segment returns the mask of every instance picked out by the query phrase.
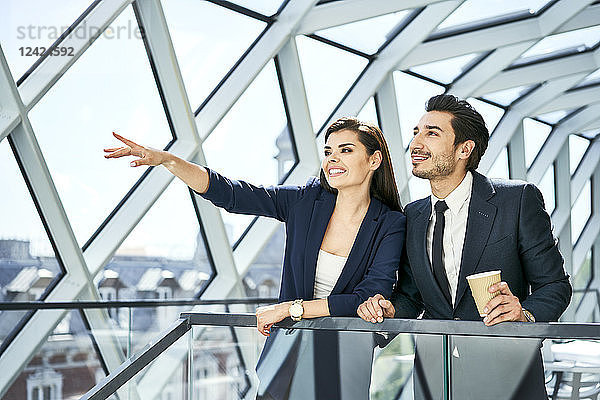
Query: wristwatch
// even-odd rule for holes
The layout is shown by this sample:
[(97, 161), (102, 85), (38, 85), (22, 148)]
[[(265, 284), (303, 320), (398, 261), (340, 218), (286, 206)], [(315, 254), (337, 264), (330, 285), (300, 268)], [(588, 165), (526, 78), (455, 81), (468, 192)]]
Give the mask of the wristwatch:
[(304, 312), (303, 304), (303, 300), (302, 299), (298, 299), (293, 301), (289, 308), (289, 313), (292, 320), (297, 322), (301, 320)]
[(522, 311), (524, 315), (527, 320), (527, 322), (536, 322), (535, 318), (531, 312), (523, 308), (522, 307)]

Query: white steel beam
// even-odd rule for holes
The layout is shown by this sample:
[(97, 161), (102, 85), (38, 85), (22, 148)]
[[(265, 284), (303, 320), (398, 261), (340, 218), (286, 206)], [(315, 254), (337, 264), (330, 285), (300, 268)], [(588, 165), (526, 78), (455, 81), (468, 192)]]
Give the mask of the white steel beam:
[(17, 100), (19, 97), (7, 62), (1, 47), (0, 48), (0, 142), (15, 128), (20, 121), (19, 107)]
[(600, 104), (593, 104), (564, 121), (553, 130), (538, 155), (529, 169), (527, 176), (528, 180), (534, 182), (539, 182), (542, 178), (550, 164), (554, 161), (563, 147), (570, 133), (578, 132), (583, 127), (597, 119), (600, 112)]
[(317, 31), (379, 16), (404, 10), (424, 7), (443, 0), (406, 0), (400, 1), (378, 0), (346, 0), (342, 2), (330, 2), (314, 7), (303, 20), (298, 29), (298, 34), (311, 34)]
[(600, 67), (600, 51), (595, 51), (573, 55), (520, 67), (514, 68), (500, 72), (497, 76), (490, 80), (479, 88), (474, 94), (478, 96), (514, 87), (536, 84), (540, 82), (555, 79), (567, 75), (579, 73), (590, 73)]
[[(594, 1), (592, 0), (575, 0), (567, 2), (561, 1), (556, 3), (538, 17), (499, 25), (450, 36), (422, 43), (417, 47), (398, 65), (398, 69), (406, 69), (412, 66), (419, 65), (439, 60), (477, 52), (489, 51), (504, 46), (531, 40), (539, 40), (552, 33), (559, 25), (580, 12), (585, 12), (585, 7)], [(579, 27), (590, 27), (590, 21), (581, 19)]]
[(596, 86), (571, 90), (566, 92), (539, 108), (537, 112), (539, 114), (549, 113), (556, 111), (573, 109), (595, 103), (600, 102), (600, 85)]
[(328, 120), (326, 125), (345, 115), (356, 115), (371, 96), (373, 96), (385, 79), (397, 66), (406, 55), (419, 43), (426, 38), (429, 33), (461, 4), (461, 1), (445, 1), (429, 5), (385, 47), (374, 61), (369, 64), (359, 79), (345, 97)]
[(573, 206), (577, 198), (587, 182), (598, 168), (600, 164), (600, 141), (596, 140), (591, 142), (590, 146), (586, 152), (577, 169), (571, 179), (571, 194), (572, 204)]
[(406, 146), (403, 142), (400, 123), (400, 118), (398, 109), (398, 105), (393, 77), (393, 73), (389, 73), (387, 77), (379, 88), (376, 95), (376, 101), (381, 128), (386, 138), (395, 174), (396, 183), (400, 196), (401, 202), (404, 206), (410, 202), (410, 194), (408, 188), (408, 181), (410, 177), (406, 164), (405, 157), (405, 152)]
[(91, 33), (91, 36), (71, 35), (64, 39), (60, 46), (74, 48), (74, 56), (48, 56), (44, 60), (20, 86), (19, 90), (27, 110), (30, 110), (42, 97), (64, 74), (79, 58), (114, 20), (133, 0), (104, 0), (96, 5), (92, 11), (82, 20), (78, 26), (98, 27), (97, 31), (90, 29), (85, 29), (85, 31)]
[[(493, 134), (490, 138), (488, 148), (484, 154), (480, 162), (479, 170), (485, 173), (489, 170), (500, 153), (508, 143), (524, 117), (530, 115), (543, 104), (564, 91), (573, 86), (573, 84), (581, 79), (581, 75), (573, 75), (548, 82), (517, 102), (503, 117), (496, 127)], [(540, 182), (538, 180), (533, 182)]]
[(204, 140), (212, 131), (263, 68), (279, 51), (287, 42), (292, 34), (296, 31), (302, 19), (318, 0), (296, 0), (287, 4), (277, 19), (260, 38), (252, 49), (251, 49), (200, 111), (196, 117), (196, 122), (200, 132), (200, 137)]
[(525, 180), (527, 171), (525, 157), (524, 130), (522, 121), (520, 122), (508, 144), (508, 152), (509, 174), (511, 179)]

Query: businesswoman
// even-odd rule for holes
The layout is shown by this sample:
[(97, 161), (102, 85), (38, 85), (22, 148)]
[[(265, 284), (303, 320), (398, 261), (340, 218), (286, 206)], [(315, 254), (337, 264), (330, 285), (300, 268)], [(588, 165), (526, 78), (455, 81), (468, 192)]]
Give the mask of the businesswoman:
[[(208, 168), (185, 161), (167, 152), (144, 147), (114, 133), (115, 137), (124, 143), (124, 147), (104, 149), (106, 159), (133, 155), (137, 157), (130, 166), (162, 165), (182, 180), (194, 191), (217, 206), (230, 212), (271, 217), (286, 223), (286, 241), (280, 292), (278, 304), (259, 308), (256, 312), (258, 330), (264, 335), (270, 335), (272, 325), (288, 317), (296, 320), (326, 316), (357, 316), (357, 307), (370, 296), (380, 293), (387, 297), (391, 294), (400, 260), (405, 234), (405, 217), (402, 212), (388, 148), (381, 132), (377, 127), (361, 122), (354, 118), (340, 118), (326, 130), (320, 179), (312, 178), (303, 186), (256, 186), (243, 181), (231, 180)], [(317, 398), (340, 398), (340, 386), (315, 371)], [(282, 389), (281, 379), (277, 378), (277, 387)], [(322, 357), (325, 366), (332, 361)], [(283, 392), (290, 392), (285, 382)], [(264, 348), (269, 348), (269, 340)], [(321, 384), (317, 381), (326, 378)]]

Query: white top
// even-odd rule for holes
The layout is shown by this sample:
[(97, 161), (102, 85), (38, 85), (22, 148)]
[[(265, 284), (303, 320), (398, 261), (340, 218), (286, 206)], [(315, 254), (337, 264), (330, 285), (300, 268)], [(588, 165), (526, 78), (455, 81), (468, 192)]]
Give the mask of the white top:
[(347, 257), (340, 256), (332, 254), (320, 249), (318, 255), (316, 266), (315, 282), (314, 287), (314, 299), (321, 299), (329, 296), (338, 279), (347, 260)]
[(431, 199), (432, 207), (427, 234), (427, 251), (430, 263), (432, 262), (432, 251), (433, 233), (435, 222), (435, 203), (440, 200), (444, 200), (449, 207), (444, 213), (445, 224), (443, 238), (443, 255), (444, 265), (450, 287), (450, 292), (453, 305), (456, 298), (456, 292), (461, 264), (463, 246), (465, 237), (468, 214), (468, 210), (471, 196), (473, 177), (469, 170), (463, 180), (445, 199), (439, 199), (432, 194)]

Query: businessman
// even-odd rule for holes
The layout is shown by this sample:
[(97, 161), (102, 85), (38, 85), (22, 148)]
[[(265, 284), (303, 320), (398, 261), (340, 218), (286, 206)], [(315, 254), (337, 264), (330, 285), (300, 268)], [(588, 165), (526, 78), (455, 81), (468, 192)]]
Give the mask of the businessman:
[[(506, 321), (534, 322), (539, 321), (557, 321), (568, 305), (572, 291), (557, 244), (551, 232), (551, 221), (545, 210), (541, 193), (534, 185), (519, 181), (490, 179), (475, 171), (488, 145), (489, 134), (482, 116), (467, 102), (450, 95), (439, 95), (428, 99), (425, 113), (414, 130), (414, 137), (410, 145), (413, 176), (429, 180), (432, 195), (406, 206), (407, 232), (404, 262), (400, 269), (394, 293), (388, 301), (378, 294), (364, 302), (357, 310), (360, 317), (369, 322), (382, 322), (384, 317), (470, 320), (481, 320), (466, 280), (467, 275), (493, 270), (501, 270), (502, 282), (489, 288), (490, 292), (500, 291), (486, 306), (487, 315), (482, 322), (489, 326)], [(484, 399), (489, 398), (524, 399), (547, 399), (538, 340), (455, 338), (453, 344), (453, 354), (455, 398)], [(432, 374), (432, 368), (438, 370), (441, 362), (440, 347), (432, 343), (440, 337), (418, 337), (415, 365), (415, 398), (439, 398), (439, 372)], [(518, 354), (529, 361), (516, 366), (509, 362), (501, 362), (510, 354)]]

